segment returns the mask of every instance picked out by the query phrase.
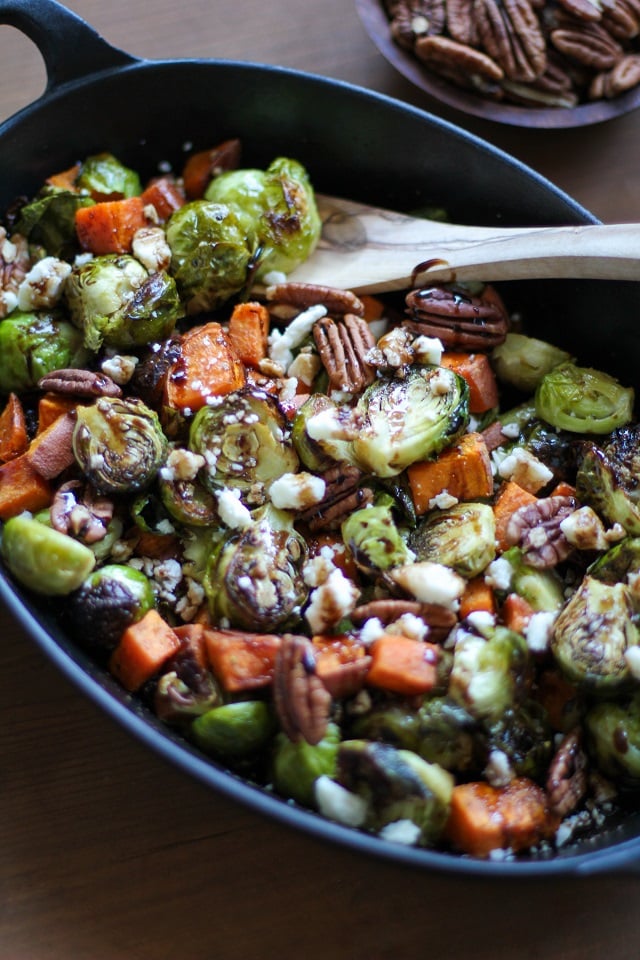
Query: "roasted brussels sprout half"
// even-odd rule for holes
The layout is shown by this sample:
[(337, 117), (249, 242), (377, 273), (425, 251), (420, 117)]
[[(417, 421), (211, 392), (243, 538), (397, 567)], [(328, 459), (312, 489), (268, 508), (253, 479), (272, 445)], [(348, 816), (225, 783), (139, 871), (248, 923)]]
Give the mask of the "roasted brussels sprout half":
[(381, 495), (374, 505), (355, 511), (341, 525), (342, 538), (352, 555), (357, 566), (366, 573), (374, 576), (381, 571), (410, 562), (414, 557), (395, 524), (393, 513), (394, 501), (389, 495)]
[[(199, 462), (200, 458), (180, 448), (176, 448), (170, 453), (165, 467), (160, 470), (158, 477), (158, 490), (165, 509), (172, 519), (187, 526), (206, 527), (219, 522), (219, 516), (216, 498), (205, 487), (200, 479), (199, 473), (202, 468)], [(181, 469), (180, 463), (186, 464)]]
[(274, 788), (280, 795), (311, 807), (315, 805), (314, 794), (314, 784), (320, 776), (334, 776), (338, 748), (340, 741), (340, 729), (336, 723), (329, 723), (324, 736), (317, 744), (312, 745), (303, 739), (293, 742), (283, 732), (277, 735), (274, 742), (271, 775)]
[(551, 640), (551, 650), (561, 670), (569, 680), (585, 689), (601, 694), (623, 689), (630, 683), (631, 675), (626, 656), (627, 650), (640, 644), (640, 634), (635, 622), (633, 601), (629, 588), (623, 583), (609, 584), (587, 575), (558, 616)]
[(321, 225), (313, 190), (306, 171), (300, 163), (291, 159), (281, 157), (274, 160), (265, 171), (252, 169), (228, 171), (213, 179), (206, 192), (204, 199), (228, 206), (243, 213), (253, 226), (259, 249), (259, 261), (255, 279), (260, 279), (269, 271), (291, 272), (310, 256), (320, 237)]
[(27, 238), (30, 244), (40, 246), (51, 256), (66, 258), (73, 256), (79, 249), (75, 223), (75, 213), (79, 208), (92, 205), (94, 201), (89, 197), (68, 190), (52, 187), (44, 187), (32, 201), (23, 206), (15, 226), (16, 232)]
[(191, 726), (191, 733), (196, 744), (206, 753), (229, 762), (240, 760), (252, 755), (264, 748), (274, 735), (277, 729), (274, 716), (269, 704), (261, 700), (248, 700), (219, 705), (203, 713), (194, 720)]
[(116, 494), (134, 493), (147, 487), (153, 480), (164, 462), (168, 445), (156, 413), (136, 398), (125, 399), (101, 397), (93, 405), (78, 406), (76, 423), (73, 434), (73, 447), (75, 458), (81, 470), (98, 492)]
[(83, 366), (88, 354), (83, 345), (82, 334), (57, 314), (41, 313), (25, 313), (14, 311), (11, 315), (0, 322), (0, 393), (22, 392), (34, 389), (41, 377), (57, 369)]
[(291, 516), (268, 505), (261, 508), (248, 528), (231, 534), (210, 558), (204, 583), (213, 622), (227, 622), (232, 626), (252, 631), (267, 632), (285, 629), (300, 619), (301, 608), (307, 597), (308, 589), (302, 576), (302, 570), (306, 556), (306, 543), (293, 527)]
[(323, 450), (320, 444), (309, 436), (306, 427), (308, 420), (322, 410), (335, 410), (335, 405), (328, 396), (318, 393), (314, 393), (303, 403), (296, 413), (292, 423), (291, 438), (294, 449), (305, 468), (312, 471), (322, 471), (330, 467), (336, 461)]
[(426, 700), (417, 712), (417, 734), (415, 750), (423, 759), (431, 763), (436, 763), (447, 770), (459, 773), (469, 772), (480, 768), (484, 754), (479, 724), (464, 707), (448, 696), (439, 696)]
[(353, 456), (362, 469), (379, 477), (393, 477), (415, 462), (435, 457), (441, 450), (455, 441), (467, 427), (469, 420), (469, 388), (463, 378), (447, 368), (426, 365), (411, 368), (404, 378), (380, 379), (367, 388), (357, 404), (357, 414), (362, 417), (362, 429), (351, 445)]
[(368, 806), (365, 826), (377, 831), (392, 823), (411, 821), (417, 828), (417, 842), (423, 845), (431, 845), (441, 836), (448, 814), (453, 787), (453, 776), (437, 765), (429, 763), (411, 751), (398, 749), (388, 744), (357, 740), (341, 742), (338, 750), (335, 780), (348, 790), (362, 797)]
[(203, 482), (212, 493), (228, 486), (241, 491), (259, 502), (264, 499), (264, 489), (272, 481), (287, 473), (297, 471), (299, 460), (290, 442), (287, 423), (275, 399), (262, 392), (235, 392), (224, 397), (221, 403), (202, 407), (195, 416), (189, 429), (189, 449), (204, 457), (205, 463), (201, 474)]
[(34, 591), (49, 596), (59, 596), (68, 594), (77, 589), (94, 568), (97, 559), (91, 549), (73, 538), (35, 519), (27, 512), (7, 520), (3, 527), (1, 549), (3, 559), (10, 572), (21, 584)]
[(165, 666), (166, 668), (156, 683), (153, 700), (156, 715), (163, 721), (185, 729), (186, 734), (194, 718), (201, 716), (223, 703), (223, 695), (202, 650), (201, 639), (196, 628), (193, 633), (189, 631), (181, 639), (181, 647)]
[(553, 753), (553, 732), (543, 706), (530, 698), (508, 710), (498, 721), (489, 725), (486, 738), (487, 750), (498, 750), (505, 754), (514, 773), (538, 781), (544, 777)]
[(143, 617), (146, 612), (155, 606), (154, 592), (149, 579), (143, 572), (125, 564), (106, 564), (92, 572), (69, 598), (67, 613), (75, 637), (82, 646), (98, 655), (108, 654), (115, 648), (126, 628)]
[(428, 560), (448, 566), (466, 578), (471, 578), (481, 573), (494, 558), (496, 553), (495, 538), (496, 534), (494, 513), (490, 505), (480, 502), (459, 503), (446, 510), (431, 512), (410, 535), (409, 544), (418, 561)]
[(247, 233), (247, 219), (230, 206), (205, 200), (193, 200), (172, 214), (166, 226), (166, 234), (171, 253), (170, 273), (175, 279), (181, 298), (186, 302), (188, 314), (212, 310), (220, 306), (232, 296), (242, 290), (247, 281), (250, 265), (256, 250), (256, 237)]
[(500, 560), (510, 565), (510, 590), (516, 593), (528, 602), (534, 610), (540, 612), (544, 611), (552, 613), (558, 611), (564, 603), (564, 595), (563, 582), (555, 569), (533, 567), (525, 562), (522, 551), (519, 547), (512, 547), (502, 554)]
[(556, 367), (542, 378), (535, 392), (535, 405), (538, 416), (557, 428), (576, 433), (607, 434), (616, 428), (629, 423), (632, 418), (634, 401), (634, 392), (632, 388), (625, 388), (612, 376), (592, 368), (580, 367), (570, 362), (565, 362)]
[(626, 537), (599, 556), (588, 568), (589, 575), (597, 579), (610, 584), (627, 581), (627, 575), (640, 573), (640, 537)]
[(533, 393), (541, 379), (549, 372), (561, 363), (572, 360), (570, 354), (548, 342), (516, 332), (508, 332), (503, 343), (495, 347), (491, 354), (492, 365), (499, 379), (523, 392)]
[(378, 741), (386, 743), (399, 748), (417, 751), (418, 737), (418, 719), (416, 713), (404, 705), (392, 702), (376, 706), (369, 711), (355, 717), (349, 728), (349, 739)]
[(611, 524), (619, 523), (632, 536), (640, 536), (640, 425), (633, 424), (614, 431), (609, 439), (602, 446), (592, 443), (584, 445), (576, 479), (576, 496), (583, 502), (591, 506), (603, 519)]
[(640, 787), (640, 693), (635, 693), (630, 699), (613, 702), (604, 701), (593, 706), (588, 712), (585, 718), (585, 727), (587, 735), (587, 747), (601, 773), (626, 787), (636, 790)]
[(475, 718), (490, 723), (496, 723), (523, 698), (529, 673), (530, 663), (526, 641), (520, 634), (496, 624), (473, 633), (466, 630), (459, 632), (454, 650), (453, 666), (450, 674), (449, 695), (460, 704)]
[(118, 159), (109, 152), (102, 152), (86, 158), (81, 165), (79, 173), (75, 183), (77, 189), (87, 192), (96, 200), (112, 200), (137, 196), (142, 192), (141, 180), (137, 172), (127, 167)]
[(138, 260), (128, 254), (106, 254), (75, 265), (65, 284), (65, 298), (72, 322), (83, 331), (85, 345), (92, 351), (98, 351), (103, 345), (118, 348), (140, 347), (167, 338), (184, 312), (173, 278), (161, 271), (150, 275)]

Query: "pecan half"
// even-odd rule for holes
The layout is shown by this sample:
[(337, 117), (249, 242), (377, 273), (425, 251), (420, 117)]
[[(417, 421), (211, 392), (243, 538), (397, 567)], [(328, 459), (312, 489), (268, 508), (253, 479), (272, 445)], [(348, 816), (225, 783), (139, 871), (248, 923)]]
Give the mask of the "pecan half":
[(406, 599), (387, 598), (368, 602), (360, 605), (353, 610), (349, 618), (359, 627), (370, 619), (377, 619), (385, 626), (394, 623), (404, 615), (409, 614), (422, 619), (429, 629), (429, 639), (437, 642), (445, 639), (457, 622), (456, 614), (447, 608), (431, 603), (423, 603)]
[(321, 474), (325, 482), (325, 494), (322, 502), (299, 514), (299, 518), (311, 532), (338, 529), (342, 521), (354, 511), (373, 502), (373, 490), (366, 486), (361, 486), (364, 475), (357, 467), (340, 463)]
[(595, 70), (609, 70), (623, 57), (623, 48), (600, 23), (592, 22), (579, 23), (575, 20), (575, 24), (567, 23), (552, 30), (550, 34), (550, 41), (555, 48), (567, 57)]
[(359, 393), (375, 379), (375, 372), (366, 359), (367, 354), (376, 344), (366, 320), (353, 314), (347, 314), (336, 322), (330, 317), (324, 317), (316, 322), (313, 327), (313, 335), (317, 348), (333, 389), (353, 393)]
[(489, 351), (504, 341), (509, 327), (509, 317), (500, 297), (492, 287), (486, 286), (480, 296), (472, 296), (464, 290), (456, 287), (433, 286), (411, 291), (405, 299), (409, 319), (404, 319), (402, 325), (416, 333), (440, 338), (446, 348), (482, 351)]
[(602, 98), (611, 99), (631, 89), (640, 83), (640, 54), (627, 54), (609, 71), (599, 73), (594, 79), (589, 89), (589, 99), (598, 99)]
[(61, 485), (56, 492), (50, 510), (50, 517), (53, 528), (60, 532), (70, 534), (86, 544), (97, 543), (105, 537), (108, 525), (113, 516), (114, 508), (113, 502), (97, 493), (90, 485), (86, 485), (77, 479)]
[(448, 31), (452, 38), (462, 44), (473, 46), (477, 45), (477, 28), (474, 10), (474, 0), (447, 0), (446, 8), (447, 24)]
[(601, 23), (610, 34), (620, 40), (630, 40), (636, 37), (640, 31), (640, 0), (614, 0), (604, 4), (602, 14)]
[(415, 54), (429, 69), (459, 86), (479, 90), (487, 96), (493, 88), (499, 93), (498, 83), (504, 75), (502, 68), (488, 55), (468, 44), (464, 44), (443, 36), (419, 37), (415, 45)]
[(122, 397), (122, 390), (110, 377), (103, 373), (84, 369), (66, 368), (50, 372), (41, 378), (38, 383), (39, 389), (59, 393), (67, 396), (88, 397)]
[(572, 497), (560, 496), (543, 497), (516, 510), (508, 521), (505, 532), (507, 543), (521, 547), (524, 561), (535, 568), (546, 568), (554, 566), (566, 559), (573, 552), (573, 547), (562, 531), (561, 522), (575, 510), (575, 502)]
[(575, 728), (564, 737), (550, 765), (546, 785), (549, 806), (552, 813), (564, 817), (573, 811), (584, 797), (587, 787), (587, 758), (582, 748), (582, 736), (579, 728)]
[(292, 281), (268, 286), (265, 293), (270, 309), (274, 305), (282, 305), (291, 306), (301, 310), (317, 305), (325, 306), (329, 314), (336, 316), (341, 316), (349, 313), (358, 316), (364, 316), (364, 304), (353, 292), (322, 285)]
[(506, 76), (512, 80), (529, 82), (534, 80), (543, 73), (546, 67), (546, 41), (538, 18), (528, 0), (474, 0), (474, 8), (479, 40), (483, 48), (490, 57), (502, 67)]
[(390, 20), (390, 28), (391, 36), (397, 44), (412, 51), (417, 37), (429, 34), (439, 34), (443, 31), (447, 14), (448, 4), (445, 5), (445, 0), (399, 0), (401, 1), (387, 4), (387, 10)]
[(274, 705), (283, 730), (290, 740), (295, 742), (304, 739), (310, 744), (317, 744), (325, 734), (331, 708), (331, 696), (316, 671), (316, 660), (313, 645), (305, 636), (284, 635), (277, 651), (274, 664), (273, 687)]

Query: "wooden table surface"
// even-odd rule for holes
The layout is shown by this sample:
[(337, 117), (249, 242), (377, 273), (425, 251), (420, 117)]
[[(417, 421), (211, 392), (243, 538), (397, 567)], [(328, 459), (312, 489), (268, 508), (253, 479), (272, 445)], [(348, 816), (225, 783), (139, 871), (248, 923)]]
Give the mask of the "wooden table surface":
[[(290, 960), (408, 960), (425, 957), (437, 960), (637, 960), (640, 949), (639, 880), (633, 877), (605, 876), (573, 880), (478, 881), (415, 872), (331, 846), (269, 821), (196, 783), (139, 744), (61, 677), (5, 610), (0, 611), (0, 960)], [(566, 190), (605, 222), (640, 220), (640, 113), (584, 130), (544, 132), (511, 129), (454, 114), (436, 106), (391, 69), (366, 36), (351, 0), (234, 0), (233, 4), (203, 0), (73, 0), (67, 5), (86, 19), (112, 44), (142, 58), (217, 57), (279, 64), (347, 80), (408, 101), (444, 116), (511, 152)], [(44, 68), (38, 51), (20, 32), (4, 26), (0, 28), (0, 120), (37, 97), (45, 86)]]

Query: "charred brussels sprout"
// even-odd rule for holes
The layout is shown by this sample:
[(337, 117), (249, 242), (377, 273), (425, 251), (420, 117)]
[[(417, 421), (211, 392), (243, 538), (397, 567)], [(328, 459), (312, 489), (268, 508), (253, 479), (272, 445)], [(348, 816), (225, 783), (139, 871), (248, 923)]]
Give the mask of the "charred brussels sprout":
[(75, 213), (79, 208), (92, 205), (94, 201), (89, 197), (67, 190), (51, 187), (44, 187), (34, 200), (22, 207), (15, 229), (33, 245), (41, 245), (49, 255), (63, 258), (72, 256), (79, 248), (75, 225)]
[(438, 764), (449, 771), (462, 772), (478, 769), (482, 755), (481, 742), (478, 723), (465, 708), (447, 696), (430, 698), (420, 707), (417, 717), (417, 735), (415, 751), (426, 761)]
[(215, 706), (203, 713), (192, 722), (191, 731), (194, 740), (201, 749), (212, 756), (232, 762), (246, 758), (264, 748), (276, 732), (276, 723), (271, 708), (266, 702), (258, 700), (236, 702)]
[(410, 562), (413, 557), (395, 524), (393, 513), (394, 502), (391, 497), (385, 495), (380, 497), (375, 505), (354, 511), (342, 524), (342, 539), (352, 554), (357, 566), (367, 574), (374, 575), (380, 571)]
[(629, 701), (609, 702), (605, 701), (595, 705), (586, 715), (585, 722), (588, 750), (602, 773), (627, 787), (638, 789), (640, 785), (640, 693), (636, 693)]
[(590, 576), (607, 583), (613, 584), (619, 582), (626, 582), (628, 575), (640, 573), (640, 537), (627, 537), (599, 556), (588, 569)]
[(161, 469), (158, 478), (158, 488), (161, 500), (167, 513), (180, 524), (199, 527), (206, 527), (219, 521), (219, 517), (216, 499), (203, 485), (199, 477), (199, 469), (193, 472), (186, 469), (182, 472), (174, 467), (175, 461), (180, 462), (180, 454), (189, 453), (178, 449), (170, 452), (166, 467)]
[(254, 497), (272, 481), (287, 473), (297, 471), (298, 457), (289, 440), (287, 423), (276, 401), (264, 393), (238, 392), (226, 396), (221, 404), (203, 406), (193, 419), (189, 434), (189, 447), (194, 453), (202, 455), (206, 461), (201, 475), (203, 482), (212, 493), (227, 485), (244, 492), (253, 491)]
[(503, 343), (494, 348), (491, 355), (492, 364), (499, 379), (526, 393), (532, 393), (545, 375), (561, 363), (571, 360), (569, 353), (545, 341), (518, 333), (508, 332)]
[(447, 510), (431, 512), (410, 536), (409, 544), (419, 561), (428, 560), (449, 566), (461, 575), (468, 578), (480, 574), (495, 557), (495, 520), (492, 508), (481, 502), (457, 504)]
[(138, 492), (151, 483), (165, 459), (168, 444), (156, 413), (136, 398), (124, 399), (102, 397), (90, 406), (79, 406), (73, 436), (73, 449), (76, 460), (83, 473), (100, 493), (122, 494)]
[(210, 559), (204, 583), (210, 611), (215, 623), (225, 620), (233, 626), (253, 631), (266, 632), (281, 630), (297, 622), (308, 591), (302, 576), (302, 570), (306, 556), (306, 543), (293, 527), (290, 516), (268, 505), (261, 510), (247, 530), (232, 533)]
[(526, 776), (534, 780), (539, 780), (544, 777), (553, 753), (553, 734), (544, 708), (538, 702), (527, 700), (510, 710), (496, 722), (490, 725), (487, 734), (487, 749), (501, 751), (508, 757), (511, 768), (519, 776)]
[(259, 248), (259, 265), (256, 274), (257, 279), (274, 270), (289, 273), (306, 260), (315, 247), (320, 236), (321, 224), (313, 191), (306, 170), (297, 161), (286, 158), (276, 158), (265, 171), (253, 169), (243, 169), (225, 172), (212, 181), (205, 195), (206, 200), (226, 205), (242, 212), (253, 225)]
[(187, 304), (187, 312), (191, 314), (216, 309), (245, 286), (256, 245), (256, 237), (248, 234), (247, 219), (229, 206), (204, 200), (196, 200), (188, 203), (172, 214), (166, 226), (167, 241), (172, 253), (170, 272), (175, 279), (181, 296)]
[(329, 723), (324, 736), (317, 744), (312, 745), (303, 739), (293, 742), (283, 733), (279, 733), (275, 738), (271, 772), (274, 789), (281, 795), (308, 806), (314, 806), (314, 785), (317, 779), (322, 776), (332, 777), (335, 771), (336, 758), (340, 739), (340, 728), (334, 723)]
[(640, 536), (640, 427), (634, 425), (614, 431), (609, 441), (601, 447), (591, 443), (585, 446), (576, 477), (576, 496), (583, 502), (589, 505), (605, 520), (612, 524), (620, 523), (631, 536)]
[(634, 389), (624, 387), (613, 377), (603, 372), (566, 362), (556, 367), (542, 378), (536, 390), (535, 403), (538, 416), (557, 428), (577, 433), (606, 434), (630, 421), (632, 417), (634, 398)]
[(518, 547), (513, 547), (502, 553), (501, 562), (508, 563), (510, 567), (510, 589), (528, 602), (534, 610), (540, 612), (544, 611), (552, 613), (559, 610), (564, 602), (563, 582), (554, 568), (539, 568), (531, 566), (524, 561), (522, 550)]
[(410, 369), (405, 378), (383, 379), (376, 381), (367, 389), (358, 402), (357, 412), (363, 419), (363, 429), (352, 443), (353, 456), (362, 469), (380, 477), (391, 477), (400, 473), (413, 462), (433, 458), (444, 448), (455, 441), (467, 427), (469, 420), (469, 389), (463, 378), (449, 369), (435, 366), (423, 366)]
[(449, 694), (457, 702), (463, 705), (473, 717), (490, 723), (497, 722), (522, 699), (529, 672), (529, 659), (526, 641), (521, 635), (502, 626), (488, 626), (482, 633), (460, 632), (455, 645), (453, 664), (450, 679)]
[(113, 155), (107, 152), (103, 152), (86, 158), (82, 164), (75, 184), (78, 189), (90, 193), (93, 198), (99, 200), (119, 199), (137, 196), (142, 192), (141, 180), (137, 172), (127, 167)]
[(12, 574), (21, 584), (39, 593), (50, 596), (66, 595), (77, 589), (94, 568), (96, 560), (90, 548), (69, 536), (56, 530), (25, 513), (9, 519), (3, 526), (1, 548), (3, 560)]
[(107, 564), (89, 574), (78, 590), (70, 596), (68, 612), (73, 631), (79, 643), (97, 654), (107, 654), (115, 648), (123, 632), (130, 624), (139, 621), (155, 604), (154, 595), (151, 583), (143, 572), (123, 564)]
[(415, 713), (409, 709), (394, 703), (390, 703), (376, 708), (356, 718), (350, 728), (350, 738), (357, 739), (363, 739), (383, 742), (399, 748), (416, 750), (418, 739), (418, 719)]
[(57, 369), (82, 366), (88, 356), (82, 342), (82, 335), (72, 325), (53, 314), (27, 313), (14, 312), (0, 323), (0, 393), (21, 392), (34, 389), (41, 377)]
[(341, 786), (363, 798), (367, 807), (366, 827), (378, 831), (387, 825), (401, 821), (411, 821), (419, 830), (419, 844), (428, 845), (439, 839), (446, 822), (453, 788), (453, 777), (438, 765), (428, 763), (412, 751), (397, 749), (387, 744), (352, 740), (341, 743), (337, 755), (337, 766), (335, 778)]
[(621, 689), (629, 684), (631, 677), (626, 655), (629, 648), (637, 646), (640, 641), (640, 635), (634, 620), (634, 606), (629, 588), (623, 583), (611, 584), (602, 582), (587, 575), (557, 618), (551, 641), (551, 650), (561, 670), (570, 681), (586, 689), (601, 694)]
[(335, 462), (322, 448), (319, 443), (311, 438), (308, 433), (306, 427), (308, 420), (322, 410), (335, 409), (335, 404), (325, 394), (312, 394), (301, 406), (294, 417), (291, 434), (292, 443), (301, 463), (310, 471), (321, 471), (328, 468)]
[(91, 351), (97, 351), (103, 345), (119, 348), (142, 346), (169, 336), (184, 313), (174, 280), (166, 273), (160, 272), (150, 275), (138, 260), (126, 254), (105, 254), (75, 266), (65, 284), (65, 297), (72, 322), (83, 331), (85, 344)]

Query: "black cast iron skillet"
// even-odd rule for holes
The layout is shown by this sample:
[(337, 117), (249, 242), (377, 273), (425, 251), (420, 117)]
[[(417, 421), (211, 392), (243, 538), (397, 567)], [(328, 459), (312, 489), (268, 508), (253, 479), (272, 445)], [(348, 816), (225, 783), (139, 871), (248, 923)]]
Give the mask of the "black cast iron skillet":
[[(407, 211), (422, 204), (445, 205), (454, 221), (505, 225), (589, 223), (594, 217), (544, 179), (500, 151), (429, 114), (350, 85), (275, 67), (223, 61), (191, 60), (151, 62), (137, 59), (107, 44), (89, 25), (53, 0), (0, 0), (0, 23), (17, 27), (36, 43), (44, 59), (49, 83), (43, 96), (0, 126), (0, 208), (3, 212), (16, 196), (34, 193), (46, 176), (92, 153), (108, 149), (147, 177), (156, 173), (159, 159), (181, 168), (186, 143), (201, 149), (230, 137), (242, 138), (245, 165), (266, 166), (276, 155), (289, 155), (306, 164), (317, 190)], [(281, 822), (358, 851), (420, 868), (480, 877), (586, 874), (606, 870), (635, 870), (640, 862), (640, 814), (629, 817), (617, 828), (547, 859), (512, 862), (483, 862), (388, 843), (335, 824), (283, 802), (213, 764), (155, 720), (68, 640), (47, 608), (0, 575), (0, 599), (57, 667), (108, 714), (165, 758), (213, 788)], [(537, 335), (569, 347), (586, 361), (615, 372), (632, 384), (640, 359), (640, 286), (632, 283), (546, 281), (502, 286), (508, 306), (523, 305)]]

